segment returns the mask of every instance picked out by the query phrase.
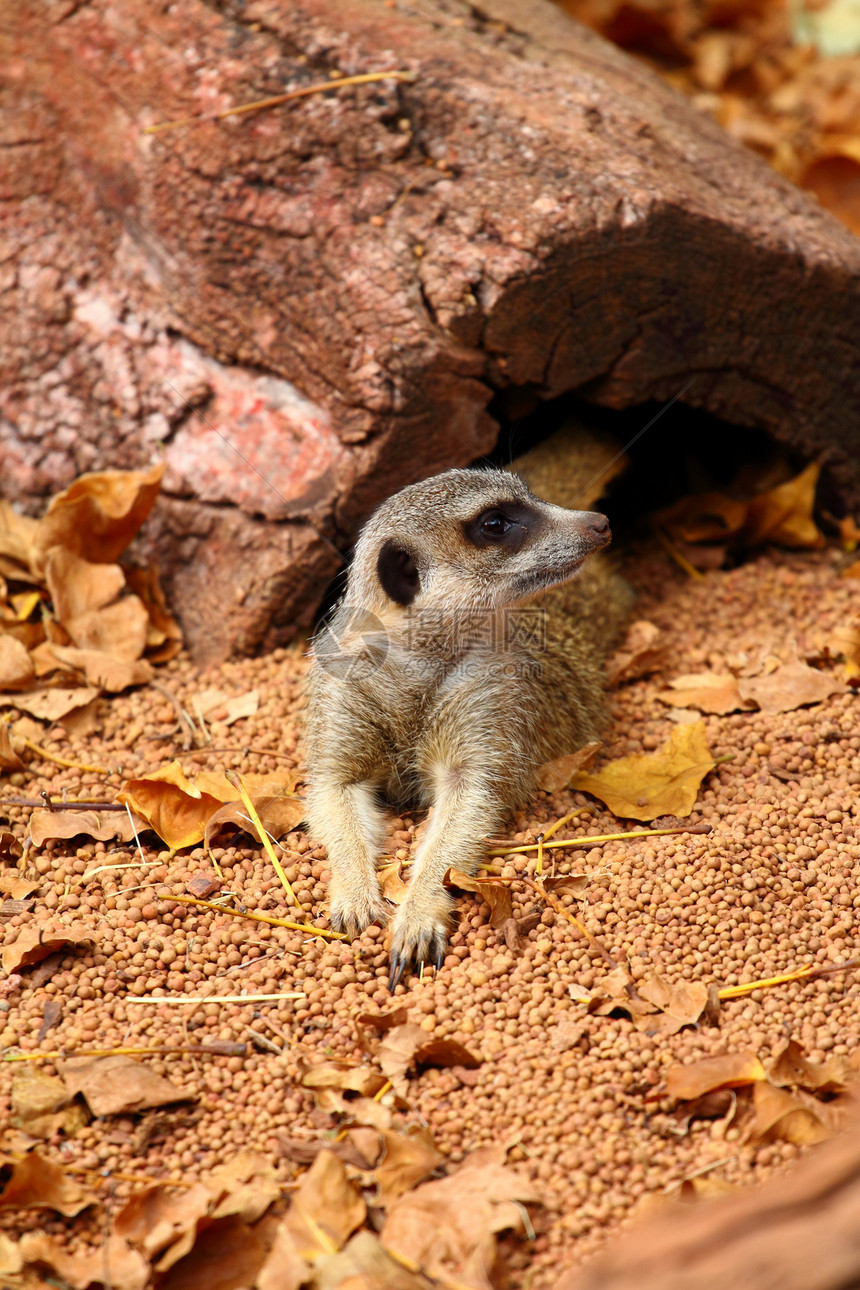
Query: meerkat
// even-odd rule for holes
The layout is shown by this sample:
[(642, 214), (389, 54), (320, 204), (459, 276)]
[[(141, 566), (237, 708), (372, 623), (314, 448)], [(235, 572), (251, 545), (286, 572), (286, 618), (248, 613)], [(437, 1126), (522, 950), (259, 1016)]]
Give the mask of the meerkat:
[(563, 434), (537, 451), (529, 474), (553, 500), (537, 496), (518, 473), (492, 468), (452, 469), (404, 488), (381, 505), (359, 534), (344, 596), (314, 639), (308, 683), (306, 734), (309, 774), (308, 819), (311, 835), (327, 849), (330, 872), (329, 900), (332, 925), (352, 936), (389, 916), (375, 870), (387, 829), (386, 808), (431, 807), (425, 834), (416, 847), (407, 895), (392, 919), (390, 989), (413, 962), (443, 964), (452, 899), (442, 880), (451, 867), (474, 873), (485, 848), (511, 811), (529, 798), (539, 766), (596, 738), (603, 723), (603, 664), (629, 606), (627, 586), (593, 556), (610, 542), (609, 523), (601, 513), (558, 505), (576, 499), (598, 463), (607, 466), (605, 449), (589, 453)]

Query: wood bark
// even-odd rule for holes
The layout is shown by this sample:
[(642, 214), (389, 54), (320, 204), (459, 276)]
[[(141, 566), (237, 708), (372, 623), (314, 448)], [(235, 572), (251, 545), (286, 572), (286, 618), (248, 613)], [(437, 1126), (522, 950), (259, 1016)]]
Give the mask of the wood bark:
[(856, 1290), (860, 1281), (860, 1122), (836, 1139), (811, 1151), (791, 1171), (757, 1188), (745, 1189), (726, 1199), (674, 1207), (663, 1217), (635, 1226), (605, 1254), (583, 1269), (566, 1272), (554, 1290)]
[[(0, 490), (32, 505), (85, 469), (139, 466), (165, 454), (165, 491), (140, 553), (157, 558), (193, 649), (208, 656), (275, 644), (308, 622), (339, 559), (297, 516), (305, 516), (336, 548), (345, 548), (370, 509), (396, 487), (446, 466), (469, 463), (492, 447), (498, 430), (486, 407), (494, 394), (516, 385), (545, 400), (572, 389), (611, 407), (676, 396), (738, 424), (761, 427), (807, 455), (826, 450), (832, 479), (847, 500), (860, 501), (860, 242), (650, 72), (543, 0), (209, 0), (44, 0), (41, 6), (11, 0), (0, 48)], [(331, 77), (395, 68), (414, 72), (413, 83), (385, 81), (303, 98), (281, 107), (149, 135), (144, 128), (169, 119), (222, 110)]]

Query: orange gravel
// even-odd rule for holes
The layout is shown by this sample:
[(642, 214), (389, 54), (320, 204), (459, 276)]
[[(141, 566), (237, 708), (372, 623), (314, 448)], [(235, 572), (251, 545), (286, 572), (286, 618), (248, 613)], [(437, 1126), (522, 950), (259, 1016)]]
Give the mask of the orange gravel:
[[(6, 943), (34, 919), (84, 922), (93, 932), (93, 951), (70, 953), (41, 986), (25, 968), (20, 985), (0, 998), (0, 1046), (25, 1051), (187, 1044), (217, 1038), (250, 1044), (247, 1057), (181, 1055), (146, 1059), (156, 1071), (200, 1095), (191, 1109), (95, 1120), (73, 1139), (55, 1138), (44, 1149), (56, 1162), (104, 1172), (99, 1188), (112, 1206), (135, 1186), (110, 1171), (143, 1179), (195, 1176), (250, 1146), (271, 1156), (286, 1182), (298, 1168), (282, 1152), (278, 1136), (320, 1138), (338, 1127), (296, 1081), (302, 1053), (363, 1059), (354, 1019), (362, 1010), (388, 1008), (386, 931), (373, 926), (354, 944), (335, 943), (170, 902), (195, 874), (212, 868), (202, 848), (172, 858), (148, 836), (145, 868), (131, 847), (50, 843), (30, 857), (40, 881), (35, 910), (4, 923)], [(546, 1207), (533, 1213), (536, 1240), (512, 1247), (510, 1285), (549, 1288), (565, 1265), (596, 1252), (642, 1200), (709, 1164), (729, 1184), (760, 1180), (799, 1154), (790, 1144), (741, 1145), (734, 1130), (698, 1121), (681, 1137), (664, 1104), (646, 1100), (669, 1066), (728, 1050), (753, 1049), (766, 1059), (792, 1035), (813, 1059), (856, 1052), (860, 1044), (857, 976), (851, 972), (763, 991), (723, 1006), (718, 1022), (652, 1040), (626, 1020), (588, 1016), (568, 988), (592, 989), (607, 969), (573, 927), (515, 884), (514, 914), (537, 909), (541, 919), (514, 953), (487, 924), (488, 909), (475, 897), (463, 896), (443, 972), (397, 988), (396, 999), (429, 1034), (459, 1039), (485, 1060), (476, 1072), (429, 1069), (410, 1081), (411, 1121), (426, 1122), (441, 1152), (453, 1163), (481, 1143), (508, 1143), (508, 1161), (537, 1181)], [(711, 822), (712, 834), (617, 842), (556, 855), (556, 871), (591, 874), (585, 898), (571, 906), (615, 958), (627, 958), (634, 975), (732, 985), (815, 963), (849, 960), (855, 952), (860, 764), (860, 700), (853, 692), (782, 716), (748, 713), (704, 718), (713, 753), (735, 755), (706, 778), (691, 820)], [(662, 627), (672, 660), (662, 676), (627, 684), (612, 695), (606, 757), (651, 750), (666, 740), (674, 720), (654, 695), (681, 672), (726, 669), (726, 659), (772, 654), (785, 662), (857, 613), (857, 583), (838, 578), (835, 553), (766, 553), (738, 569), (691, 582), (655, 548), (627, 561), (625, 572), (640, 592), (636, 614)], [(210, 724), (214, 748), (184, 752), (171, 704), (153, 688), (105, 702), (101, 730), (77, 741), (55, 726), (41, 738), (46, 748), (67, 759), (122, 768), (109, 778), (37, 760), (0, 785), (0, 798), (49, 794), (111, 798), (122, 780), (178, 757), (188, 774), (201, 767), (262, 771), (301, 766), (300, 717), (304, 648), (200, 670), (181, 658), (161, 669), (158, 678), (187, 708), (206, 685), (236, 693), (260, 689), (260, 712), (229, 727)], [(289, 918), (282, 889), (258, 846), (234, 846), (214, 852), (238, 904)], [(297, 831), (286, 839), (285, 870), (307, 917), (325, 927), (326, 856)], [(276, 1004), (208, 1003), (186, 1008), (130, 1002), (155, 990), (173, 994), (304, 991), (305, 998)], [(510, 836), (522, 842), (588, 798), (566, 791), (540, 795), (512, 822)], [(46, 1220), (42, 1211), (13, 1211), (2, 1218), (10, 1233), (43, 1228), (74, 1243), (101, 1237), (91, 1218)], [(594, 802), (594, 810), (559, 835), (604, 834), (624, 827)], [(394, 820), (389, 848), (405, 859), (417, 820)], [(3, 803), (2, 812), (23, 841), (29, 811)], [(3, 1123), (16, 1065), (0, 1065)], [(60, 1020), (38, 1040), (46, 1005), (59, 1001)], [(128, 865), (81, 883), (82, 874), (98, 865)], [(505, 872), (523, 871), (521, 856)]]

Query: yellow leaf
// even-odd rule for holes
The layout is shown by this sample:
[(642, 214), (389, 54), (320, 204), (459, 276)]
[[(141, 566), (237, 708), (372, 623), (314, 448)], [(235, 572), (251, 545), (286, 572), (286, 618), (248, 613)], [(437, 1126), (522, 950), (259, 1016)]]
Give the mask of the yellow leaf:
[(572, 778), (571, 787), (589, 793), (605, 803), (613, 813), (622, 818), (649, 821), (663, 815), (686, 817), (691, 813), (702, 781), (716, 764), (707, 745), (704, 722), (700, 721), (677, 726), (663, 746), (652, 754), (637, 754), (612, 762), (597, 774), (581, 773)]
[(742, 538), (748, 547), (770, 542), (793, 548), (816, 548), (824, 545), (825, 540), (815, 524), (813, 513), (816, 486), (820, 472), (819, 464), (813, 462), (797, 476), (755, 497), (749, 504)]

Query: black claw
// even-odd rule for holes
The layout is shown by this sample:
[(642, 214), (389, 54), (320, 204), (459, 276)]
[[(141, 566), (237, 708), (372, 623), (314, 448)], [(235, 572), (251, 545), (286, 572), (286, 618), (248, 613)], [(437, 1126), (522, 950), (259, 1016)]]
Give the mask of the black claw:
[(437, 943), (434, 950), (433, 961), (435, 967), (437, 971), (441, 970), (444, 964), (446, 945), (443, 943)]
[(409, 964), (409, 959), (401, 955), (392, 955), (390, 965), (390, 970), (388, 987), (391, 994), (393, 994), (405, 971)]

